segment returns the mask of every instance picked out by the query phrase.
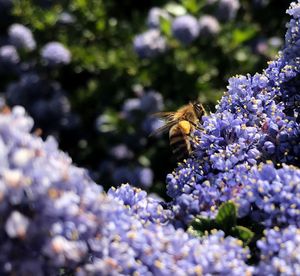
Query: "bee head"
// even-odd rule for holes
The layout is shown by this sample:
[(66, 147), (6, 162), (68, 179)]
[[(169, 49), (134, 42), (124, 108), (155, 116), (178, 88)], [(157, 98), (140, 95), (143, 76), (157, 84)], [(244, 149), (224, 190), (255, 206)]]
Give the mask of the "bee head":
[(200, 118), (204, 115), (205, 111), (204, 107), (203, 106), (199, 101), (196, 101), (192, 103), (196, 114), (198, 118)]

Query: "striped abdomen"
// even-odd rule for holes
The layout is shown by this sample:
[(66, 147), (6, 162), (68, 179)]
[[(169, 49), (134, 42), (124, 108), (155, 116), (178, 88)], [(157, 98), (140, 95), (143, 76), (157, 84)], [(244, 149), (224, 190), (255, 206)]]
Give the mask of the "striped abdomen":
[(189, 136), (187, 135), (185, 130), (179, 125), (181, 124), (176, 124), (170, 128), (169, 134), (170, 144), (173, 154), (176, 156), (177, 160), (181, 160), (188, 157), (191, 153), (191, 145), (189, 140)]

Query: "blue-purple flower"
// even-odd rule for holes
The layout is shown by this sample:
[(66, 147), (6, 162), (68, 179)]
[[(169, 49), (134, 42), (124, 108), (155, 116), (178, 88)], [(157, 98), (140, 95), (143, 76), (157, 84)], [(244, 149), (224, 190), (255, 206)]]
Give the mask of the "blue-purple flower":
[(190, 15), (183, 15), (174, 19), (174, 20), (172, 24), (172, 30), (174, 37), (184, 44), (189, 44), (195, 40), (198, 37), (199, 33), (199, 25), (197, 20), (194, 16)]
[(152, 58), (166, 51), (167, 47), (165, 38), (162, 35), (159, 30), (155, 29), (151, 29), (149, 30), (136, 36), (135, 37), (133, 43), (134, 49), (137, 54), (140, 58)]
[(69, 50), (63, 45), (59, 42), (48, 42), (41, 50), (41, 56), (45, 63), (50, 66), (65, 65), (70, 63), (71, 61), (71, 54)]
[(1, 196), (0, 203), (0, 214), (3, 221), (0, 228), (0, 270), (1, 274), (14, 274), (31, 273), (56, 275), (62, 272), (74, 273), (78, 275), (95, 274), (130, 274), (139, 273), (143, 275), (181, 275), (185, 273), (196, 275), (206, 274), (237, 275), (252, 273), (253, 267), (246, 264), (250, 250), (243, 248), (240, 241), (231, 237), (224, 237), (222, 230), (200, 239), (192, 236), (181, 229), (176, 230), (168, 221), (171, 211), (165, 210), (158, 200), (147, 196), (143, 191), (124, 185), (117, 189), (111, 189), (108, 195), (104, 194), (101, 187), (93, 182), (87, 175), (85, 170), (75, 167), (69, 157), (57, 149), (57, 143), (52, 137), (45, 141), (29, 133), (33, 123), (32, 119), (26, 116), (23, 107), (15, 107), (11, 113), (0, 114), (0, 146), (1, 150), (0, 185)]
[(267, 230), (263, 238), (257, 242), (258, 248), (260, 249), (261, 253), (260, 261), (255, 271), (255, 275), (298, 275), (300, 272), (300, 232), (299, 228), (294, 226), (290, 226), (281, 231), (278, 227)]
[(166, 11), (162, 9), (157, 7), (154, 7), (149, 10), (147, 18), (147, 24), (149, 28), (158, 28), (160, 27), (160, 23), (161, 19), (167, 20), (171, 20), (171, 18), (167, 11)]
[[(249, 185), (243, 178), (252, 178), (251, 168), (270, 160), (274, 165), (285, 163), (293, 165), (299, 165), (300, 139), (298, 92), (299, 83), (298, 78), (299, 67), (297, 42), (299, 34), (298, 18), (293, 18), (289, 25), (286, 38), (286, 45), (278, 59), (270, 63), (267, 69), (261, 74), (234, 77), (229, 80), (228, 90), (217, 105), (215, 113), (202, 118), (202, 131), (196, 130), (193, 139), (194, 153), (188, 160), (184, 160), (173, 173), (167, 176), (168, 193), (173, 199), (171, 206), (177, 219), (187, 222), (198, 214), (209, 216), (214, 216), (219, 205), (223, 202), (236, 199)], [(247, 214), (246, 207), (250, 209), (250, 202), (246, 197), (240, 196), (243, 202), (240, 213)], [(264, 220), (265, 225), (272, 226), (276, 222)], [(282, 220), (286, 215), (284, 211), (278, 219)], [(294, 11), (295, 5), (287, 12)], [(287, 180), (281, 179), (283, 183)], [(272, 195), (269, 200), (273, 200)]]
[(33, 51), (36, 47), (36, 43), (34, 39), (33, 35), (30, 29), (23, 25), (16, 23), (14, 23), (9, 27), (8, 32), (10, 43), (14, 45), (16, 47), (20, 49), (24, 49), (28, 51)]
[(220, 30), (220, 25), (218, 21), (215, 17), (208, 15), (204, 15), (200, 17), (199, 22), (199, 32), (200, 36), (209, 36), (216, 35)]

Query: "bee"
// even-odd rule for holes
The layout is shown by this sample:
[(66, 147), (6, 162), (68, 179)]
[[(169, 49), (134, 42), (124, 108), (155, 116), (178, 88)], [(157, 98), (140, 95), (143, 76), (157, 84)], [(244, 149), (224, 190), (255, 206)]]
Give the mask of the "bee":
[(198, 101), (195, 101), (183, 106), (174, 112), (163, 112), (155, 113), (154, 115), (164, 120), (165, 124), (161, 127), (154, 131), (154, 134), (163, 133), (161, 132), (169, 131), (169, 135), (170, 145), (173, 153), (179, 161), (191, 155), (192, 151), (191, 143), (191, 139), (190, 134), (196, 129), (201, 129), (199, 125), (200, 125), (202, 121), (202, 117), (206, 114), (206, 112), (202, 104)]

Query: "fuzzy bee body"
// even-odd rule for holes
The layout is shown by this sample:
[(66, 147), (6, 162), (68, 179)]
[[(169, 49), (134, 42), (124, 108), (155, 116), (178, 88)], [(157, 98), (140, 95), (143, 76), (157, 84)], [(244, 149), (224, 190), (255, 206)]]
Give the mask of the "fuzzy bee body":
[(202, 118), (205, 113), (205, 109), (200, 102), (194, 102), (186, 105), (174, 112), (164, 112), (156, 114), (157, 115), (166, 121), (165, 125), (156, 131), (156, 133), (159, 132), (169, 131), (169, 135), (170, 145), (172, 149), (173, 154), (177, 157), (177, 160), (181, 160), (188, 157), (192, 152), (191, 139), (190, 134), (197, 128), (198, 128)]
[(173, 154), (178, 158), (176, 159), (180, 160), (186, 157), (191, 154), (191, 145), (190, 140), (186, 139), (186, 135), (187, 135), (182, 127), (178, 124), (172, 126), (169, 131), (169, 136), (170, 144)]

